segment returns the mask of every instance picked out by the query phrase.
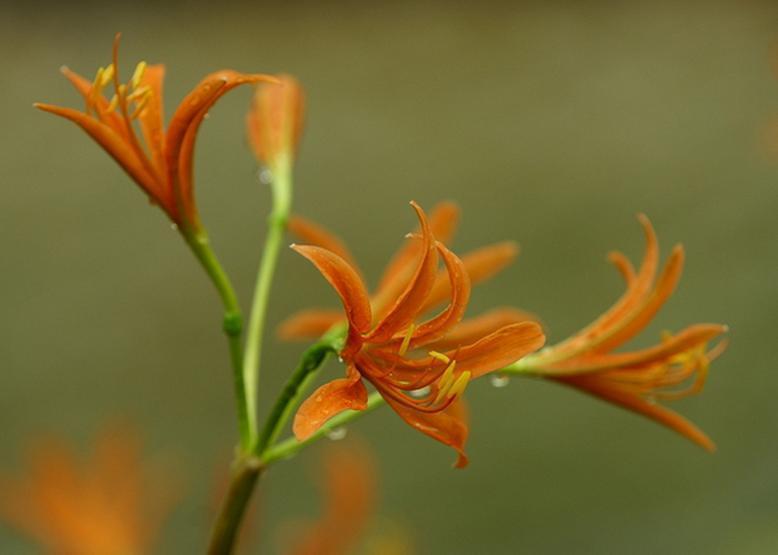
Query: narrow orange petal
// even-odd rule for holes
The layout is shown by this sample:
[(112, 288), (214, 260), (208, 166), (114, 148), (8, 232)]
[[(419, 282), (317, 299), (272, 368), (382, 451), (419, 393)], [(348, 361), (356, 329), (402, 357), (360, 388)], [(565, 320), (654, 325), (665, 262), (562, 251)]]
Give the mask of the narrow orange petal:
[(285, 319), (279, 326), (277, 330), (278, 337), (283, 340), (292, 340), (317, 339), (336, 324), (343, 321), (343, 312), (339, 310), (317, 309), (310, 309), (301, 311)]
[(443, 411), (430, 413), (417, 411), (394, 400), (388, 395), (385, 399), (388, 405), (410, 426), (424, 434), (456, 450), (458, 455), (454, 466), (459, 469), (468, 466), (468, 459), (464, 449), (469, 430), (464, 413), (464, 409), (461, 401), (457, 400)]
[[(451, 297), (448, 307), (433, 318), (419, 325), (413, 333), (409, 345), (412, 349), (435, 340), (445, 334), (447, 330), (454, 326), (462, 319), (470, 297), (470, 283), (469, 278), (462, 262), (458, 257), (441, 243), (437, 243), (437, 248), (444, 261), (450, 282)], [(405, 338), (396, 338), (395, 343), (400, 344)]]
[(222, 70), (206, 76), (180, 103), (171, 120), (166, 136), (165, 151), (169, 182), (181, 204), (184, 214), (190, 223), (198, 225), (193, 193), (192, 169), (193, 155), (197, 132), (208, 111), (218, 99), (227, 92), (240, 85), (263, 82), (278, 82), (275, 78), (260, 74), (244, 74), (230, 70)]
[(302, 441), (314, 434), (329, 419), (346, 410), (364, 410), (367, 405), (367, 391), (356, 368), (350, 365), (347, 369), (347, 377), (334, 380), (320, 387), (307, 399), (300, 406), (295, 417), (293, 425), (293, 433), (298, 440)]
[(165, 209), (168, 214), (173, 218), (174, 207), (165, 202), (165, 198), (162, 195), (162, 187), (146, 169), (143, 163), (137, 156), (133, 148), (109, 126), (77, 110), (39, 103), (35, 105), (39, 109), (65, 118), (77, 124), (110, 155), (141, 188)]
[(294, 250), (311, 261), (333, 287), (341, 298), (350, 326), (348, 339), (343, 352), (349, 354), (358, 349), (361, 344), (360, 336), (368, 331), (372, 320), (369, 299), (363, 283), (357, 273), (345, 260), (333, 253), (320, 247), (292, 245)]
[(151, 91), (151, 96), (145, 107), (140, 113), (138, 118), (145, 143), (151, 154), (152, 161), (159, 175), (167, 176), (166, 162), (164, 148), (165, 137), (164, 126), (163, 95), (163, 84), (165, 72), (165, 67), (161, 64), (147, 66), (141, 82), (141, 86), (148, 86)]
[(637, 277), (634, 267), (628, 258), (622, 253), (618, 251), (613, 251), (608, 254), (608, 259), (617, 269), (624, 279), (628, 287), (633, 285)]
[(566, 384), (592, 395), (631, 411), (647, 417), (677, 432), (709, 452), (715, 451), (715, 445), (705, 433), (692, 423), (677, 413), (665, 407), (648, 401), (636, 395), (621, 391), (609, 383), (594, 376), (579, 376), (564, 378), (551, 378), (555, 381)]
[(324, 248), (336, 254), (342, 258), (356, 270), (358, 270), (358, 265), (344, 242), (337, 236), (325, 228), (308, 219), (298, 215), (292, 215), (287, 222), (287, 229), (304, 243)]
[[(109, 103), (101, 94), (96, 98), (98, 110), (97, 117), (104, 123), (108, 125), (122, 137), (127, 137), (127, 129), (121, 117), (113, 111), (107, 111)], [(61, 72), (71, 83), (77, 91), (81, 94), (85, 101), (87, 102), (91, 93), (93, 83), (87, 79), (66, 67), (62, 67)]]
[(631, 314), (625, 316), (619, 324), (615, 326), (600, 340), (596, 341), (596, 351), (601, 352), (606, 352), (624, 343), (632, 338), (647, 326), (674, 291), (679, 281), (683, 269), (684, 253), (682, 246), (677, 245), (670, 256), (654, 290), (641, 306), (634, 308)]
[[(518, 245), (511, 241), (505, 241), (477, 249), (461, 257), (462, 261), (473, 286), (492, 277), (508, 266), (516, 257), (519, 251)], [(421, 311), (424, 312), (433, 308), (450, 296), (450, 284), (446, 272), (441, 272), (437, 275), (435, 283)]]
[[(406, 241), (394, 255), (387, 265), (376, 289), (375, 297), (381, 299), (388, 298), (391, 302), (403, 289), (412, 276), (412, 261), (418, 257), (420, 246), (418, 241)], [(451, 201), (443, 201), (435, 206), (430, 213), (428, 220), (430, 230), (435, 239), (445, 244), (450, 242), (456, 228), (459, 217), (459, 207)], [(417, 228), (416, 233), (420, 232), (421, 228)]]
[(457, 370), (461, 372), (470, 371), (473, 379), (506, 366), (541, 348), (545, 342), (545, 336), (540, 326), (533, 322), (522, 322), (517, 324), (510, 324), (482, 338), (473, 344), (465, 346), (447, 353), (447, 357), (457, 361)]
[(411, 201), (411, 205), (416, 212), (419, 219), (422, 231), (421, 242), (422, 247), (419, 253), (419, 259), (414, 276), (386, 314), (376, 325), (372, 332), (365, 338), (369, 341), (379, 343), (387, 341), (410, 324), (417, 316), (421, 307), (425, 301), (435, 280), (437, 264), (437, 251), (434, 245), (434, 240), (425, 213), (417, 203)]
[(626, 316), (633, 312), (636, 307), (642, 304), (650, 293), (659, 263), (659, 249), (656, 234), (648, 218), (641, 213), (638, 218), (644, 232), (646, 243), (645, 252), (640, 269), (634, 279), (628, 282), (628, 288), (624, 293), (611, 307), (590, 324), (574, 335), (553, 347), (556, 354), (578, 349), (600, 335), (619, 325)]
[(452, 329), (441, 339), (426, 345), (427, 348), (439, 351), (454, 349), (472, 343), (485, 336), (490, 334), (507, 325), (528, 321), (540, 323), (538, 317), (533, 314), (509, 307), (498, 308), (473, 318), (464, 320)]
[(583, 361), (576, 358), (562, 363), (557, 366), (543, 367), (541, 373), (553, 375), (576, 375), (616, 369), (627, 369), (651, 364), (664, 361), (673, 356), (705, 343), (726, 332), (727, 327), (717, 324), (696, 324), (681, 331), (662, 343), (652, 347), (631, 352), (611, 354), (596, 354), (590, 357), (581, 357)]

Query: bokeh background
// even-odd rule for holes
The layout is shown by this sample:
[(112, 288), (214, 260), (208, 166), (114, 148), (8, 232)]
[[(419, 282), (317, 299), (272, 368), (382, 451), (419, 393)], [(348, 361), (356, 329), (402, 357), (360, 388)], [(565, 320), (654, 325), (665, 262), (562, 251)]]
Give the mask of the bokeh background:
[[(159, 553), (200, 553), (210, 526), (214, 477), (229, 459), (235, 436), (229, 375), (217, 297), (178, 237), (113, 162), (72, 125), (31, 109), (33, 100), (78, 106), (80, 101), (57, 71), (61, 63), (87, 75), (108, 62), (113, 32), (122, 30), (125, 70), (141, 59), (167, 63), (167, 113), (204, 73), (221, 68), (293, 73), (308, 90), (307, 127), (297, 173), (296, 210), (341, 232), (372, 279), (414, 221), (406, 202), (414, 198), (426, 206), (448, 197), (461, 203), (465, 219), (455, 245), (460, 250), (513, 237), (523, 245), (519, 263), (473, 295), (472, 312), (508, 302), (539, 313), (556, 342), (589, 321), (621, 293), (622, 283), (603, 257), (613, 247), (639, 257), (643, 243), (635, 212), (650, 214), (665, 251), (683, 241), (689, 260), (679, 290), (637, 345), (656, 340), (660, 331), (704, 320), (731, 325), (731, 348), (715, 365), (704, 394), (675, 405), (714, 437), (720, 449), (712, 456), (648, 421), (551, 384), (517, 380), (501, 390), (484, 381), (469, 388), (472, 405), (471, 468), (451, 470), (452, 452), (407, 428), (394, 414), (382, 410), (350, 427), (374, 448), (381, 470), (381, 514), (411, 535), (417, 553), (683, 553), (766, 554), (778, 551), (778, 428), (775, 335), (778, 324), (778, 243), (776, 237), (778, 162), (770, 147), (778, 111), (778, 82), (773, 73), (778, 35), (778, 3), (717, 1), (704, 3), (394, 3), (308, 4), (4, 3), (0, 9), (0, 185), (2, 191), (0, 296), (0, 469), (11, 474), (22, 472), (24, 445), (42, 432), (58, 434), (85, 448), (107, 420), (119, 417), (136, 423), (152, 456), (170, 457), (186, 477), (187, 493), (162, 532)], [(199, 203), (216, 247), (247, 305), (260, 250), (269, 198), (243, 138), (243, 116), (251, 93), (238, 89), (213, 110), (200, 135), (195, 166)], [(277, 552), (284, 521), (317, 514), (319, 497), (311, 483), (320, 451), (318, 447), (272, 469), (261, 486), (257, 552)], [(282, 257), (270, 312), (271, 328), (288, 313), (311, 304), (338, 305), (326, 285), (306, 263), (287, 252)], [(260, 409), (266, 410), (302, 347), (281, 344), (268, 334)], [(1, 527), (0, 552), (25, 554), (37, 551), (10, 528)]]

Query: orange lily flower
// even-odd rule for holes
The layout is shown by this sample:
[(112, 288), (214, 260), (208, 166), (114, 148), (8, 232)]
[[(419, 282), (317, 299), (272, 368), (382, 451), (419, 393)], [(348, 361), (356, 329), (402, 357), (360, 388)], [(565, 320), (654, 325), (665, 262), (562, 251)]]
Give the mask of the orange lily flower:
[(18, 479), (1, 479), (0, 484), (0, 517), (37, 541), (50, 553), (65, 555), (141, 554), (149, 552), (164, 519), (170, 510), (174, 496), (169, 481), (150, 474), (142, 463), (138, 438), (124, 430), (106, 430), (97, 440), (92, 458), (82, 466), (67, 445), (52, 439), (40, 442), (30, 455), (28, 476)]
[(351, 552), (363, 537), (374, 511), (377, 485), (375, 466), (374, 462), (365, 449), (350, 446), (349, 448), (329, 449), (324, 458), (322, 482), (325, 503), (320, 520), (295, 533), (300, 538), (289, 554), (294, 555), (339, 555)]
[(675, 412), (656, 403), (657, 400), (681, 398), (701, 391), (707, 375), (710, 362), (724, 351), (726, 344), (721, 342), (709, 350), (708, 343), (728, 330), (725, 325), (713, 324), (694, 324), (675, 334), (665, 334), (662, 342), (649, 348), (617, 353), (612, 352), (634, 337), (647, 326), (673, 292), (680, 278), (684, 259), (684, 251), (681, 245), (676, 245), (657, 280), (659, 249), (656, 234), (647, 217), (640, 214), (639, 219), (645, 233), (647, 245), (641, 267), (636, 271), (623, 253), (613, 251), (609, 257), (626, 281), (627, 290), (613, 306), (587, 327), (566, 340), (528, 357), (516, 365), (517, 370), (563, 383), (647, 417), (674, 430), (709, 451), (716, 449), (713, 442), (696, 426)]
[(278, 83), (266, 84), (257, 87), (246, 121), (248, 138), (257, 159), (269, 167), (274, 167), (285, 160), (290, 161), (296, 153), (302, 133), (304, 120), (304, 97), (302, 88), (297, 80), (289, 75), (278, 75)]
[[(198, 129), (211, 107), (224, 94), (239, 85), (263, 82), (275, 82), (275, 78), (260, 74), (245, 74), (225, 69), (208, 75), (180, 102), (165, 132), (163, 120), (162, 86), (165, 69), (163, 65), (147, 65), (144, 61), (137, 65), (131, 79), (125, 85), (120, 82), (118, 60), (119, 35), (117, 34), (113, 47), (112, 64), (98, 69), (95, 79), (90, 81), (66, 68), (61, 71), (84, 98), (86, 106), (84, 111), (40, 103), (34, 104), (38, 108), (65, 118), (77, 124), (105, 150), (148, 195), (152, 203), (161, 207), (172, 221), (187, 232), (200, 230), (200, 224), (193, 191), (193, 153)], [(103, 96), (103, 90), (112, 84), (114, 95), (110, 101)], [(140, 128), (142, 142), (135, 130), (136, 120)]]
[[(523, 316), (522, 312), (493, 314), (462, 331), (457, 328), (470, 298), (471, 281), (479, 281), (491, 275), (515, 255), (515, 246), (502, 244), (480, 250), (461, 260), (435, 237), (437, 231), (444, 239), (452, 232), (457, 210), (448, 203), (435, 212), (432, 224), (417, 203), (411, 203), (419, 219), (420, 229), (392, 260), (374, 295), (370, 297), (357, 269), (349, 261), (351, 257), (334, 237), (315, 226), (293, 222), (292, 228), (317, 244), (292, 248), (311, 261), (335, 289), (344, 305), (348, 329), (346, 341), (340, 355), (346, 367), (346, 377), (325, 384), (302, 403), (294, 420), (293, 430), (298, 439), (306, 439), (331, 417), (346, 409), (363, 410), (367, 405), (367, 392), (363, 380), (370, 382), (393, 409), (412, 427), (458, 451), (457, 468), (468, 463), (464, 451), (467, 429), (458, 401), (470, 380), (513, 363), (542, 346), (545, 338), (537, 322), (514, 320)], [(295, 316), (281, 328), (287, 338), (307, 334), (326, 323), (329, 314), (307, 313)], [(448, 306), (434, 317), (422, 322), (417, 320), (448, 298)], [(411, 357), (410, 352), (428, 350), (426, 355)], [(438, 257), (442, 258), (445, 269), (438, 273)], [(447, 348), (442, 352), (429, 349), (442, 344)], [(456, 345), (446, 338), (451, 332), (456, 336)]]

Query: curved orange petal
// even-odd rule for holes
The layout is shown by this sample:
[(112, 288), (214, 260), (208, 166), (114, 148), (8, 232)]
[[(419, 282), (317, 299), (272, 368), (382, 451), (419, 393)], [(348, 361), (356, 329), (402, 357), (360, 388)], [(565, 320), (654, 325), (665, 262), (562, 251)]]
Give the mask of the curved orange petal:
[[(451, 297), (448, 307), (438, 315), (417, 327), (412, 336), (410, 343), (410, 348), (415, 348), (439, 338), (449, 329), (461, 320), (467, 307), (470, 296), (470, 281), (463, 263), (457, 256), (441, 243), (437, 243), (437, 248), (444, 261), (450, 282)], [(404, 337), (396, 340), (403, 341)]]
[(625, 369), (648, 365), (666, 360), (673, 356), (705, 343), (726, 332), (728, 327), (718, 324), (695, 324), (681, 331), (662, 343), (649, 348), (626, 353), (606, 354), (596, 354), (590, 357), (581, 357), (566, 361), (556, 366), (543, 367), (542, 372), (546, 374), (567, 375), (575, 375), (615, 369)]
[(363, 283), (357, 273), (345, 260), (333, 253), (320, 247), (291, 245), (294, 250), (312, 262), (320, 272), (334, 288), (340, 297), (344, 307), (349, 324), (349, 336), (341, 356), (346, 356), (359, 349), (361, 345), (361, 335), (368, 331), (372, 320), (369, 299)]
[(167, 202), (162, 194), (162, 186), (146, 169), (144, 165), (130, 146), (117, 132), (107, 125), (86, 114), (73, 109), (38, 103), (34, 105), (40, 110), (60, 116), (77, 124), (111, 156), (138, 185), (174, 219), (175, 209)]
[(545, 342), (545, 336), (540, 326), (533, 322), (523, 322), (516, 324), (510, 324), (484, 337), (472, 344), (447, 353), (450, 358), (457, 361), (457, 372), (470, 371), (473, 379), (490, 372), (502, 368), (519, 360), (525, 356), (541, 348)]
[(509, 307), (501, 307), (473, 318), (464, 320), (448, 332), (444, 337), (425, 346), (430, 349), (441, 351), (458, 348), (476, 341), (481, 338), (490, 334), (507, 325), (528, 321), (539, 323), (538, 317), (533, 314)]
[[(406, 241), (400, 249), (395, 253), (385, 269), (379, 281), (374, 297), (382, 300), (387, 299), (391, 302), (403, 289), (412, 275), (412, 261), (418, 257), (420, 245), (415, 241)], [(450, 241), (456, 229), (459, 217), (459, 207), (451, 201), (443, 201), (434, 206), (428, 217), (429, 227), (435, 239), (445, 244)], [(416, 233), (420, 232), (420, 228), (416, 228)]]
[(632, 286), (637, 277), (634, 267), (629, 259), (624, 254), (619, 251), (613, 251), (608, 254), (608, 259), (617, 269), (624, 279), (628, 287)]
[(631, 411), (647, 417), (677, 432), (709, 452), (715, 451), (715, 445), (705, 433), (692, 423), (677, 413), (667, 408), (644, 399), (631, 393), (621, 391), (618, 387), (595, 376), (578, 376), (563, 378), (550, 378), (555, 381), (566, 384), (592, 395)]
[(320, 387), (307, 399), (300, 406), (295, 417), (293, 425), (293, 433), (298, 440), (302, 441), (314, 434), (328, 420), (334, 416), (346, 410), (364, 410), (367, 405), (367, 391), (356, 368), (350, 365), (347, 369), (347, 377), (334, 380)]
[(422, 231), (420, 256), (414, 276), (386, 314), (376, 325), (372, 332), (366, 337), (367, 341), (378, 343), (387, 341), (413, 321), (428, 295), (435, 279), (437, 263), (437, 252), (425, 213), (417, 203), (411, 201), (411, 205), (416, 212), (419, 219)]
[(298, 215), (292, 215), (287, 222), (287, 229), (294, 235), (305, 243), (324, 248), (336, 254), (342, 258), (356, 270), (359, 270), (355, 260), (344, 242), (337, 236), (325, 228), (308, 219)]
[(640, 269), (634, 278), (628, 284), (628, 288), (621, 297), (611, 307), (590, 324), (574, 335), (553, 347), (556, 354), (577, 349), (589, 342), (594, 338), (620, 324), (624, 317), (632, 312), (635, 308), (645, 301), (646, 296), (650, 294), (651, 289), (659, 263), (659, 249), (656, 234), (648, 218), (643, 214), (639, 214), (638, 219), (643, 229), (646, 242), (645, 252)]
[[(542, 347), (545, 341), (542, 329), (537, 323), (527, 321), (505, 326), (495, 331), (471, 344), (445, 353), (448, 358), (457, 362), (456, 369), (458, 373), (469, 371), (473, 379), (492, 371), (498, 370), (517, 361)], [(415, 359), (404, 358), (390, 350), (380, 352), (380, 357), (390, 365), (394, 374), (410, 379), (420, 373), (429, 372), (431, 368), (445, 368), (445, 364), (431, 356)]]
[(682, 246), (677, 245), (670, 256), (654, 290), (641, 306), (634, 309), (632, 313), (615, 326), (601, 339), (596, 340), (596, 351), (601, 352), (606, 352), (624, 343), (636, 335), (649, 324), (652, 319), (674, 291), (679, 281), (683, 269), (684, 253)]
[(192, 157), (198, 129), (208, 111), (221, 96), (239, 85), (262, 82), (278, 82), (275, 78), (260, 74), (244, 74), (230, 70), (223, 70), (208, 75), (182, 100), (172, 118), (166, 135), (165, 146), (166, 163), (168, 172), (168, 181), (180, 203), (187, 221), (198, 225), (196, 209), (193, 194), (192, 169)]
[(317, 309), (310, 309), (301, 311), (292, 315), (284, 320), (279, 326), (277, 330), (278, 337), (285, 340), (317, 339), (336, 324), (343, 321), (343, 312), (339, 310)]
[(140, 113), (138, 118), (144, 141), (150, 152), (153, 164), (160, 176), (167, 176), (166, 160), (164, 150), (165, 144), (163, 101), (163, 84), (165, 72), (165, 67), (161, 64), (147, 66), (140, 85), (150, 87), (151, 95), (145, 107)]
[[(98, 109), (96, 115), (100, 121), (108, 125), (122, 137), (127, 137), (127, 130), (123, 120), (116, 112), (107, 110), (109, 103), (101, 94), (95, 99)], [(66, 67), (62, 67), (61, 72), (71, 83), (88, 104), (90, 95), (92, 90), (93, 83), (87, 79)]]
[[(519, 252), (519, 247), (515, 242), (505, 241), (477, 249), (468, 253), (461, 258), (470, 280), (473, 285), (489, 279), (504, 269), (515, 259)], [(445, 300), (450, 294), (450, 284), (445, 272), (441, 272), (437, 275), (435, 283), (421, 311), (424, 312), (433, 308)]]
[(468, 458), (464, 450), (469, 431), (461, 401), (457, 400), (443, 411), (430, 413), (417, 411), (394, 400), (387, 395), (385, 399), (388, 405), (410, 426), (424, 434), (456, 450), (458, 455), (454, 467), (463, 468), (468, 465)]

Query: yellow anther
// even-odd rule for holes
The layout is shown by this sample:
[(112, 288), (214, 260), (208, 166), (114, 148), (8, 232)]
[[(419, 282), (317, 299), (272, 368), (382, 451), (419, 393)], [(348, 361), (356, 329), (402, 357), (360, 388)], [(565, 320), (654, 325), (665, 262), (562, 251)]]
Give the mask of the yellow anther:
[(130, 82), (132, 88), (137, 88), (140, 84), (145, 74), (147, 68), (147, 64), (145, 61), (141, 61), (141, 62), (137, 64)]
[(144, 109), (147, 105), (151, 97), (150, 91), (148, 91), (148, 94), (143, 95), (141, 99), (137, 101), (135, 109), (129, 118), (133, 119), (139, 116)]
[(471, 371), (465, 371), (459, 376), (450, 388), (448, 395), (449, 399), (457, 396), (461, 396), (464, 392), (470, 380), (471, 376)]
[(151, 88), (146, 85), (138, 88), (134, 90), (131, 94), (126, 97), (128, 101), (136, 100), (151, 94)]
[(399, 349), (398, 353), (401, 357), (405, 355), (409, 347), (412, 336), (416, 328), (416, 325), (412, 323), (409, 327)]
[(103, 71), (101, 81), (101, 86), (104, 87), (110, 83), (114, 77), (114, 64), (109, 64)]
[(434, 358), (447, 364), (451, 362), (450, 358), (444, 354), (436, 351), (429, 351), (429, 355)]
[(438, 380), (438, 384), (439, 390), (433, 404), (439, 403), (448, 393), (454, 381), (454, 372), (456, 365), (456, 361), (452, 361)]
[(106, 109), (107, 112), (111, 112), (115, 110), (118, 104), (118, 96), (114, 95), (111, 99)]

